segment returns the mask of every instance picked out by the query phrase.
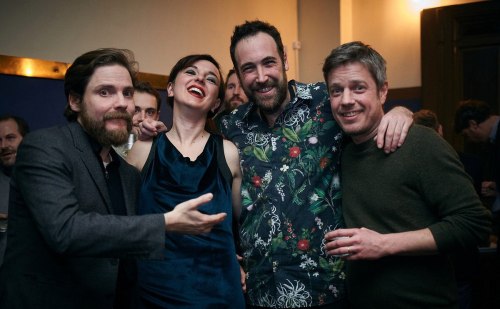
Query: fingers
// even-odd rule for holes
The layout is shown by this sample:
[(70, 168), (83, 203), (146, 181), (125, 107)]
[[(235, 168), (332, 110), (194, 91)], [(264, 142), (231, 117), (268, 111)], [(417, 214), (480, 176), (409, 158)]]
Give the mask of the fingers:
[(412, 112), (405, 108), (401, 107), (396, 107), (383, 117), (377, 131), (376, 141), (378, 148), (383, 148), (385, 153), (393, 152), (404, 143), (409, 129), (413, 123)]
[(349, 260), (352, 259), (356, 259), (356, 257), (352, 257), (358, 252), (359, 235), (360, 231), (367, 230), (363, 228), (358, 229), (340, 229), (330, 232), (325, 235), (325, 240), (327, 240), (325, 247), (327, 254), (336, 257), (338, 257)]
[(384, 147), (385, 143), (385, 139), (386, 133), (389, 123), (390, 122), (386, 119), (388, 118), (384, 116), (381, 121), (378, 128), (376, 138), (376, 142), (377, 146), (379, 149)]
[(187, 212), (180, 212), (175, 209), (170, 212), (165, 214), (166, 220), (166, 230), (169, 232), (188, 234), (195, 235), (209, 233), (215, 225), (225, 220), (227, 213), (221, 213), (213, 215), (208, 215), (200, 213), (198, 210), (191, 210)]
[(156, 121), (155, 121), (151, 119), (145, 119), (144, 121), (139, 124), (141, 128), (141, 131), (146, 134), (151, 133), (157, 133), (156, 125)]
[(354, 234), (354, 229), (339, 229), (330, 232), (325, 235), (325, 240), (327, 241), (325, 245), (325, 250), (326, 248), (328, 254), (339, 257), (343, 257), (347, 255), (346, 248), (352, 245), (352, 241), (349, 237)]
[(198, 197), (184, 202), (179, 204), (178, 206), (185, 207), (188, 209), (195, 209), (206, 203), (211, 201), (213, 197), (213, 194), (211, 193), (207, 193)]
[(157, 120), (159, 121), (155, 121), (155, 127), (158, 133), (159, 132), (164, 132), (168, 130), (167, 126), (161, 121)]
[(402, 125), (401, 122), (397, 121), (392, 125), (392, 129), (390, 124), (388, 130), (386, 134), (385, 141), (385, 145), (384, 150), (386, 153), (395, 151), (399, 145), (399, 141), (401, 134), (402, 129)]
[(160, 132), (168, 131), (166, 126), (163, 122), (151, 119), (146, 119), (139, 123), (139, 132), (138, 136), (139, 140), (148, 140), (155, 136)]
[(349, 237), (353, 235), (355, 233), (356, 229), (339, 229), (328, 232), (325, 236), (325, 239), (328, 240), (332, 240), (336, 238)]
[(398, 137), (393, 151), (395, 151), (398, 147), (402, 146), (407, 136), (409, 130), (413, 122), (413, 118), (405, 118), (405, 121), (399, 123), (401, 125), (396, 128), (396, 132), (398, 132)]
[(227, 215), (226, 213), (217, 213), (219, 214), (209, 215), (201, 214), (201, 220), (204, 221), (207, 226), (208, 230), (205, 232), (203, 233), (208, 233), (213, 227), (215, 225), (220, 223), (226, 219)]
[(328, 249), (327, 253), (332, 256), (347, 259), (351, 258), (352, 256), (356, 254), (356, 247), (354, 246), (342, 246), (335, 249), (329, 250)]
[[(242, 287), (243, 293), (246, 293), (246, 274), (242, 266), (240, 265), (240, 282)], [(243, 261), (243, 257), (237, 254), (236, 255), (237, 259), (240, 264)]]
[(379, 148), (383, 148), (385, 153), (393, 152), (397, 149), (400, 136), (400, 133), (402, 129), (401, 123), (398, 122), (396, 118), (391, 121), (385, 121), (382, 126), (382, 122), (378, 129), (377, 138), (377, 145)]
[(243, 292), (244, 293), (246, 293), (246, 274), (241, 266), (240, 267), (240, 280)]
[(201, 213), (198, 209), (201, 205), (211, 201), (213, 196), (210, 192), (199, 197), (179, 204), (171, 211), (165, 214), (166, 226), (166, 230), (170, 232), (175, 232), (189, 234), (201, 234), (210, 232), (213, 227), (223, 221), (227, 218), (227, 213), (221, 213), (209, 215)]
[(211, 215), (203, 214), (197, 210), (200, 206), (205, 204), (213, 199), (213, 193), (207, 193), (197, 198), (189, 200), (183, 203), (179, 204), (179, 206), (185, 204), (186, 209), (193, 211), (196, 211), (197, 216), (200, 221), (204, 221), (208, 228), (210, 229), (205, 232), (209, 232), (213, 226), (221, 222), (226, 218), (227, 214), (225, 213), (220, 213)]

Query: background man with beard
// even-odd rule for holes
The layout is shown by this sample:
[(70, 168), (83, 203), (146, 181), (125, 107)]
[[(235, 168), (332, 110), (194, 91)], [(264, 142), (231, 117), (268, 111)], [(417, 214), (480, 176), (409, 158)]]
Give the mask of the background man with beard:
[(9, 195), (10, 185), (9, 187), (11, 171), (15, 163), (18, 148), (24, 136), (29, 132), (29, 128), (25, 120), (16, 116), (7, 115), (3, 116), (0, 116), (0, 267), (3, 262), (3, 257), (6, 244), (8, 208)]
[(220, 127), (220, 122), (222, 117), (229, 114), (236, 108), (245, 103), (249, 101), (243, 90), (237, 75), (234, 69), (231, 69), (227, 74), (225, 91), (224, 102), (223, 106), (217, 115), (212, 118), (219, 129)]
[(76, 59), (65, 75), (65, 92), (68, 102), (65, 112), (69, 124), (30, 133), (19, 148), (15, 169), (12, 176), (8, 238), (4, 264), (0, 272), (0, 308), (109, 308), (130, 305), (128, 301), (115, 296), (115, 290), (121, 295), (130, 296), (129, 280), (133, 278), (122, 263), (127, 258), (162, 258), (165, 231), (195, 234), (208, 232), (212, 226), (225, 219), (225, 214), (203, 215), (195, 208), (213, 198), (210, 194), (182, 203), (169, 213), (135, 216), (135, 204), (140, 181), (138, 172), (122, 160), (110, 146), (125, 143), (132, 126), (131, 116), (134, 110), (133, 97), (136, 80), (135, 62), (130, 51), (113, 49), (99, 49), (84, 54)]

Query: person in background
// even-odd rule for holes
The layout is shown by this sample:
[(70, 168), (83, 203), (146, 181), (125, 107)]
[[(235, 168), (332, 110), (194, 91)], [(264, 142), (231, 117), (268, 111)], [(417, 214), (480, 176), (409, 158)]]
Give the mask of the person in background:
[[(465, 309), (472, 308), (475, 287), (474, 283), (478, 277), (480, 271), (479, 266), (479, 248), (471, 248), (471, 250), (457, 254), (452, 254), (452, 258), (454, 266), (455, 276), (457, 282), (458, 292), (458, 304), (460, 309)], [(482, 169), (482, 165), (480, 159), (472, 154), (458, 153), (460, 160), (464, 166), (464, 169), (471, 178), (477, 194), (481, 195)], [(421, 109), (413, 114), (415, 124), (419, 124), (433, 129), (441, 136), (443, 136), (442, 126), (439, 121), (437, 115), (433, 111), (426, 109)]]
[(456, 153), (447, 142), (430, 129), (417, 125), (410, 128), (404, 146), (394, 153), (387, 155), (378, 150), (374, 140), (380, 123), (384, 115), (383, 106), (387, 97), (388, 87), (385, 61), (379, 53), (361, 42), (350, 42), (335, 48), (325, 60), (323, 70), (334, 118), (352, 140), (343, 150), (341, 161), (343, 214), (347, 228), (338, 229), (325, 234), (326, 250), (331, 256), (340, 256), (347, 261), (347, 284), (349, 300), (352, 308), (457, 308), (457, 290), (449, 253), (471, 251), (488, 238), (491, 224), (489, 213), (481, 203)]
[(413, 114), (414, 123), (417, 124), (432, 128), (433, 129), (441, 136), (443, 136), (443, 131), (442, 126), (439, 121), (437, 115), (433, 111), (426, 109), (421, 109)]
[(239, 106), (247, 102), (248, 99), (243, 90), (237, 75), (234, 69), (231, 69), (228, 73), (226, 79), (226, 85), (225, 90), (224, 103), (221, 109), (213, 119), (218, 128), (220, 128), (220, 121), (222, 117), (230, 113)]
[(173, 126), (169, 131), (158, 136), (155, 141), (137, 141), (127, 157), (128, 161), (142, 171), (143, 179), (138, 208), (140, 214), (162, 213), (172, 211), (178, 202), (209, 192), (213, 193), (213, 200), (199, 208), (205, 213), (214, 213), (223, 212), (228, 214), (228, 218), (213, 228), (211, 232), (198, 236), (181, 235), (167, 232), (165, 240), (164, 261), (138, 261), (138, 274), (141, 308), (245, 308), (243, 292), (245, 275), (240, 277), (240, 267), (237, 259), (235, 240), (238, 236), (233, 234), (233, 221), (237, 222), (241, 206), (240, 188), (241, 184), (241, 175), (238, 152), (233, 143), (223, 139), (220, 135), (210, 134), (205, 128), (207, 119), (215, 114), (224, 99), (223, 80), (218, 62), (209, 55), (189, 55), (179, 60), (170, 72), (168, 84), (168, 104), (173, 108)]
[(158, 120), (160, 115), (161, 101), (161, 97), (158, 91), (148, 82), (143, 81), (139, 81), (135, 86), (134, 99), (135, 108), (134, 113), (132, 118), (133, 124), (133, 132), (136, 136), (140, 130), (139, 124), (145, 119), (149, 119)]
[[(471, 176), (473, 183), (478, 195), (481, 195), (481, 188), (483, 177), (482, 166), (481, 161), (479, 157), (474, 155), (461, 152), (458, 152), (460, 160), (463, 164), (466, 172)], [(434, 129), (439, 135), (443, 137), (443, 131), (442, 126), (439, 121), (437, 115), (433, 111), (426, 109), (421, 109), (413, 114), (415, 124), (419, 124)]]
[(29, 131), (29, 127), (24, 119), (17, 116), (9, 115), (0, 116), (0, 266), (2, 265), (7, 239), (8, 217), (8, 206), (10, 185), (9, 186), (12, 169), (15, 163), (18, 148), (24, 137)]
[(487, 145), (488, 157), (487, 161), (488, 171), (492, 172), (489, 180), (482, 182), (481, 189), (482, 196), (486, 197), (490, 197), (494, 199), (491, 209), (493, 215), (494, 231), (498, 242), (498, 236), (500, 232), (500, 186), (498, 185), (500, 182), (500, 140), (499, 136), (500, 116), (492, 113), (491, 108), (486, 102), (478, 100), (465, 100), (460, 102), (455, 113), (455, 132), (463, 135), (469, 141), (473, 143), (481, 143)]
[(137, 195), (140, 184), (140, 176), (136, 169), (126, 163), (110, 146), (125, 143), (132, 127), (133, 99), (136, 77), (136, 64), (130, 51), (107, 48), (90, 51), (78, 57), (66, 71), (64, 83), (65, 93), (68, 103), (64, 112), (69, 124), (32, 132), (25, 137), (17, 153), (16, 165), (12, 175), (7, 249), (0, 273), (0, 308), (124, 308), (132, 305), (131, 292), (135, 279), (130, 258), (162, 258), (166, 231), (194, 234), (207, 233), (212, 227), (225, 219), (226, 214), (205, 215), (196, 208), (210, 201), (213, 196), (209, 193), (182, 203), (170, 212), (139, 216), (135, 216)]
[(144, 81), (138, 81), (134, 88), (134, 103), (135, 107), (132, 119), (132, 131), (129, 135), (127, 142), (121, 146), (114, 147), (115, 151), (123, 158), (125, 158), (135, 142), (140, 131), (139, 125), (143, 120), (148, 119), (158, 120), (159, 119), (161, 103), (161, 97), (158, 91), (152, 87), (151, 83)]

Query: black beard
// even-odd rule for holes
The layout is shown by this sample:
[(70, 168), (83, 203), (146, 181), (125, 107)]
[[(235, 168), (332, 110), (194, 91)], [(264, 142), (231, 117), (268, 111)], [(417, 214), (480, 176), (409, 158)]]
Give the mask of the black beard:
[[(83, 109), (80, 116), (81, 125), (88, 134), (97, 140), (98, 143), (103, 146), (118, 146), (123, 144), (127, 142), (129, 133), (132, 128), (132, 119), (131, 115), (126, 112), (121, 112), (117, 111), (108, 113), (104, 115), (103, 120), (96, 120), (90, 117), (85, 109)], [(105, 127), (105, 121), (111, 119), (122, 119), (126, 120), (127, 124), (127, 130), (118, 130), (108, 131)]]
[(279, 111), (283, 107), (283, 103), (287, 96), (288, 88), (286, 73), (283, 68), (283, 77), (282, 81), (273, 82), (266, 85), (269, 86), (277, 86), (277, 94), (272, 101), (271, 106), (263, 104), (257, 97), (253, 95), (253, 89), (247, 91), (244, 89), (245, 93), (249, 99), (250, 102), (254, 102), (259, 108), (263, 112), (266, 114), (274, 114)]

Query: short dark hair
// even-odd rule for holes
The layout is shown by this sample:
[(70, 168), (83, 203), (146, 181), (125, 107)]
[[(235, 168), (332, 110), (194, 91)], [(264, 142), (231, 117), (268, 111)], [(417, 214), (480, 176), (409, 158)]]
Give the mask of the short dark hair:
[(15, 121), (18, 127), (18, 132), (19, 130), (20, 135), (24, 137), (30, 131), (29, 127), (27, 123), (23, 118), (13, 115), (6, 114), (8, 115), (4, 115), (0, 116), (0, 122), (11, 120)]
[(478, 100), (469, 99), (469, 100), (460, 101), (457, 109), (455, 114), (455, 118), (454, 129), (456, 133), (461, 133), (465, 129), (469, 127), (469, 121), (474, 120), (477, 124), (481, 123), (489, 118), (492, 114), (491, 107), (486, 102)]
[(106, 66), (116, 64), (120, 65), (127, 69), (130, 74), (134, 87), (137, 82), (137, 77), (138, 65), (134, 58), (133, 52), (126, 49), (104, 48), (95, 50), (85, 53), (77, 58), (75, 60), (66, 72), (64, 82), (65, 94), (68, 101), (64, 114), (68, 121), (75, 121), (79, 113), (72, 110), (69, 104), (69, 96), (72, 95), (82, 100), (86, 88), (97, 67)]
[(231, 75), (236, 74), (236, 72), (234, 68), (230, 69), (226, 76), (226, 79), (225, 88), (227, 88), (227, 84), (229, 79)]
[(413, 118), (415, 122), (415, 124), (419, 124), (433, 129), (437, 131), (439, 128), (439, 123), (437, 115), (432, 111), (427, 109), (421, 109), (413, 114)]
[[(219, 63), (210, 55), (206, 54), (192, 54), (194, 55), (189, 55), (182, 58), (176, 63), (170, 72), (167, 85), (173, 84), (179, 72), (188, 67), (193, 65), (195, 62), (203, 60), (211, 62), (219, 71), (220, 87), (219, 85), (218, 98), (220, 99), (221, 103), (217, 109), (213, 112), (209, 110), (207, 117), (212, 118), (218, 111), (222, 105), (224, 101), (225, 92), (224, 87), (224, 80), (221, 71)], [(172, 109), (173, 107), (174, 97), (167, 97), (167, 102)]]
[(230, 49), (230, 53), (234, 68), (235, 68), (239, 75), (239, 69), (237, 65), (235, 54), (235, 49), (237, 44), (243, 39), (249, 37), (254, 36), (261, 32), (270, 35), (274, 40), (277, 46), (278, 52), (281, 59), (284, 64), (284, 46), (282, 42), (281, 36), (277, 28), (270, 24), (259, 20), (255, 20), (253, 21), (247, 21), (243, 24), (235, 27), (233, 34), (231, 38)]
[(332, 50), (328, 57), (325, 60), (323, 67), (323, 73), (325, 81), (328, 84), (327, 78), (329, 73), (333, 70), (341, 66), (352, 63), (358, 62), (364, 65), (370, 73), (375, 81), (378, 91), (382, 88), (387, 80), (386, 73), (386, 62), (382, 56), (375, 50), (369, 46), (359, 41), (353, 41), (355, 42), (345, 43)]
[(135, 91), (143, 93), (146, 93), (151, 95), (154, 96), (157, 102), (157, 111), (160, 111), (161, 103), (161, 98), (160, 94), (149, 82), (145, 81), (138, 81), (136, 85), (134, 87)]

